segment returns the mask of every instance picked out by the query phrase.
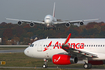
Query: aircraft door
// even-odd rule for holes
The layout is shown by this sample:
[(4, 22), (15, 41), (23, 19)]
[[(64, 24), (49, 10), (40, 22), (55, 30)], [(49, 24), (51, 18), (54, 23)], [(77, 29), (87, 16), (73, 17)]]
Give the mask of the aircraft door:
[(42, 41), (38, 43), (37, 50), (38, 52), (42, 52), (42, 47), (43, 41)]

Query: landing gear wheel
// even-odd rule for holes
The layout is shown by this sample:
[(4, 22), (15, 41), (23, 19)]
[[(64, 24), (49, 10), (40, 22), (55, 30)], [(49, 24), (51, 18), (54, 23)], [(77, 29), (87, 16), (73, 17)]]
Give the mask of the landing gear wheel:
[(88, 67), (89, 65), (88, 69), (91, 69), (92, 67), (92, 66), (89, 62)]
[(86, 69), (88, 69), (88, 64), (84, 64), (83, 67)]
[(60, 30), (60, 28), (53, 28), (53, 30)]
[(92, 66), (89, 62), (89, 64), (86, 63), (82, 66), (86, 69), (88, 69), (92, 68)]
[(44, 63), (42, 67), (45, 68), (47, 68), (49, 66), (45, 64)]
[(57, 30), (60, 30), (60, 28), (57, 28)]
[(50, 28), (42, 28), (45, 30), (50, 30)]
[(48, 59), (44, 59), (44, 63), (42, 67), (45, 68), (47, 68), (49, 66), (47, 65)]

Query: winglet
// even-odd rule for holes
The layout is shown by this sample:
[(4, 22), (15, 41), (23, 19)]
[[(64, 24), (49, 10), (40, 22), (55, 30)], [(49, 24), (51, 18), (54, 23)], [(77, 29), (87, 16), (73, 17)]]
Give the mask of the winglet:
[(62, 49), (63, 49), (68, 52), (70, 51), (68, 50), (69, 48), (70, 47), (66, 44), (69, 42), (71, 35), (71, 33), (70, 33), (67, 38), (63, 45), (62, 44)]
[(64, 44), (64, 45), (68, 43), (71, 36), (71, 33), (70, 33), (67, 38)]

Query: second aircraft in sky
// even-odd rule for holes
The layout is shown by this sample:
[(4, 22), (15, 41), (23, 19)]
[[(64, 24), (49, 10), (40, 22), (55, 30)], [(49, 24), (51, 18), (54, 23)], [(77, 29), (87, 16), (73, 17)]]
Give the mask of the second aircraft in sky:
[(32, 27), (36, 24), (39, 24), (46, 25), (47, 28), (53, 27), (54, 28), (57, 26), (55, 25), (65, 24), (66, 27), (69, 27), (71, 23), (72, 24), (73, 24), (77, 23), (81, 25), (85, 24), (82, 22), (87, 21), (94, 21), (99, 19), (90, 19), (84, 20), (80, 20), (66, 21), (57, 21), (57, 19), (55, 17), (55, 4), (54, 2), (53, 12), (53, 16), (51, 15), (46, 15), (44, 19), (44, 21), (40, 21), (26, 20), (18, 19), (6, 18), (8, 20), (18, 21), (18, 24), (21, 25), (23, 23), (29, 23), (30, 27)]

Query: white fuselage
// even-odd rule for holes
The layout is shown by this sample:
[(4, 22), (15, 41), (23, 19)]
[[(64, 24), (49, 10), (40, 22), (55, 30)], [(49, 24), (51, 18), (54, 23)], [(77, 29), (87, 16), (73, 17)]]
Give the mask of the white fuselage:
[(57, 21), (56, 18), (50, 15), (46, 15), (44, 19), (45, 25), (48, 27), (53, 27), (55, 21), (56, 22)]
[[(30, 56), (28, 57), (40, 58), (44, 58), (48, 59), (52, 58), (52, 56), (56, 54), (65, 53), (65, 54), (68, 53), (61, 48), (61, 47), (64, 42), (66, 39), (54, 38), (56, 39), (43, 39), (33, 42), (32, 45), (31, 45), (27, 48), (24, 50), (25, 55)], [(76, 38), (71, 38), (68, 44), (71, 45), (71, 43), (75, 43), (76, 46), (75, 47), (71, 47), (82, 51), (88, 52), (94, 54), (98, 56), (98, 58), (92, 58), (92, 60), (105, 60), (105, 39), (101, 38), (78, 38), (74, 39)], [(81, 48), (80, 45), (83, 44), (84, 44), (84, 47)]]

